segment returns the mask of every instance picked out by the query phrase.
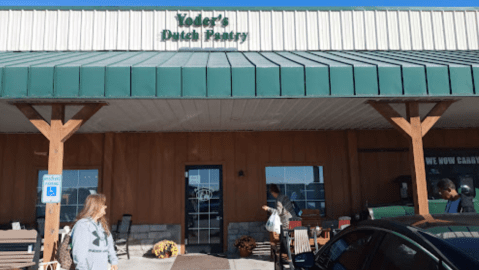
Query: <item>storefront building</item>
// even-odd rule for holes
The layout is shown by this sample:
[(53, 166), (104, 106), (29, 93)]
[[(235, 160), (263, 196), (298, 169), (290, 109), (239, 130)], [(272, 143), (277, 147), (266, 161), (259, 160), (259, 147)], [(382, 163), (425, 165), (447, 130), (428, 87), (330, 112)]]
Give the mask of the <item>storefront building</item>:
[[(325, 219), (332, 219), (361, 212), (368, 205), (395, 203), (401, 200), (400, 185), (393, 180), (403, 175), (411, 175), (411, 165), (417, 157), (411, 151), (410, 140), (394, 129), (370, 102), (389, 104), (402, 117), (411, 118), (410, 102), (420, 105), (418, 116), (437, 117), (433, 122), (423, 122), (427, 193), (430, 200), (435, 199), (434, 181), (443, 175), (479, 189), (479, 149), (479, 109), (476, 96), (479, 90), (479, 8), (286, 8), (108, 7), (2, 7), (0, 14), (0, 223), (18, 220), (25, 224), (34, 224), (37, 217), (45, 215), (45, 206), (40, 200), (42, 176), (49, 170), (50, 147), (55, 135), (45, 130), (42, 119), (50, 121), (52, 108), (64, 108), (65, 122), (76, 117), (84, 104), (102, 104), (79, 129), (72, 128), (69, 134), (60, 133), (63, 150), (63, 188), (60, 218), (61, 225), (71, 223), (89, 194), (100, 192), (107, 196), (108, 216), (113, 225), (124, 213), (133, 215), (132, 239), (139, 254), (148, 250), (154, 241), (168, 238), (180, 243), (182, 252), (234, 250), (233, 242), (240, 235), (249, 234), (261, 241), (268, 239), (263, 225), (268, 216), (260, 207), (275, 202), (267, 194), (267, 184), (275, 183), (302, 208), (320, 209)], [(409, 129), (392, 116), (392, 120), (412, 138), (413, 121)], [(436, 206), (429, 204), (430, 212), (440, 211), (442, 201)], [(440, 114), (435, 104), (447, 104)]]

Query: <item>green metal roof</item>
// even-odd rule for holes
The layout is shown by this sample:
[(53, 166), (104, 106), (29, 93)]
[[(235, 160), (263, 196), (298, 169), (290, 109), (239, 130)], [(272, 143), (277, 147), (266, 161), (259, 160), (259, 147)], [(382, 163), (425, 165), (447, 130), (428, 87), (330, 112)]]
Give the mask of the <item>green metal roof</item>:
[(283, 98), (326, 97), (438, 97), (475, 96), (479, 90), (479, 51), (339, 51), (321, 52), (317, 51), (305, 52), (203, 52), (8, 52), (0, 53), (0, 98), (6, 99), (27, 98), (171, 98), (253, 98), (260, 97)]

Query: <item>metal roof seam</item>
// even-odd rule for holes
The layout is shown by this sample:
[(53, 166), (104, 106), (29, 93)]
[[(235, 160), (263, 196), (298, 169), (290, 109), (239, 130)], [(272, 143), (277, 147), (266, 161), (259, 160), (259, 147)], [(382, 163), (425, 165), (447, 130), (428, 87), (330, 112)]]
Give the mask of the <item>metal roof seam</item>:
[(310, 61), (326, 66), (327, 66), (328, 70), (328, 95), (331, 96), (331, 79), (330, 70), (330, 66), (329, 64), (320, 62), (314, 59), (307, 58), (304, 54), (305, 53), (309, 53), (309, 51), (307, 52), (289, 52), (291, 53), (307, 60)]
[[(423, 59), (431, 59), (427, 56), (431, 56), (442, 57), (439, 59), (443, 59), (455, 64), (464, 66), (469, 67), (471, 74), (471, 82), (472, 93), (474, 94), (476, 93), (475, 89), (476, 89), (475, 85), (474, 76), (474, 64), (461, 62), (461, 61), (452, 60), (450, 59), (444, 58), (444, 54), (439, 53), (438, 55), (434, 54), (432, 55), (427, 52), (423, 52), (422, 54), (417, 56)], [(452, 92), (454, 88), (453, 89), (452, 80), (452, 76), (450, 75), (451, 71), (450, 70), (451, 66), (452, 65), (448, 64), (448, 67), (451, 85), (450, 84), (451, 95), (455, 94)], [(475, 63), (477, 69), (478, 68), (479, 60), (478, 63)], [(423, 54), (428, 53), (425, 55)]]
[[(209, 90), (208, 87), (208, 72), (205, 72), (206, 80), (205, 78), (206, 86), (206, 91), (205, 96), (207, 97), (209, 96), (208, 91)], [(208, 55), (205, 67), (206, 71), (210, 60), (211, 52), (209, 52)]]
[[(371, 52), (367, 51), (369, 52), (363, 52), (367, 54), (377, 55), (381, 57), (388, 58), (390, 59), (408, 63), (412, 63), (416, 65), (420, 66), (424, 69), (425, 75), (425, 85), (426, 85), (425, 89), (426, 93), (428, 93), (428, 89), (427, 72), (427, 66), (423, 64), (415, 62), (416, 61), (410, 61), (395, 57), (393, 55), (387, 54), (390, 52), (379, 51)], [(404, 80), (404, 67), (402, 64), (401, 67), (402, 78), (403, 88), (403, 95), (407, 96), (406, 91)]]
[(232, 68), (233, 68), (228, 56), (228, 55), (225, 51), (225, 56), (227, 60), (230, 67), (230, 88), (231, 86), (230, 93), (230, 97), (233, 97), (233, 72)]
[[(422, 59), (434, 64), (439, 65), (446, 66), (447, 68), (448, 76), (449, 88), (448, 90), (450, 95), (454, 94), (453, 93), (453, 86), (451, 72), (451, 65), (448, 63), (441, 63), (441, 61), (439, 61), (425, 57), (422, 54), (420, 55), (411, 56), (411, 54), (407, 52), (397, 52), (397, 54), (402, 55), (407, 58), (416, 61), (416, 59)], [(428, 75), (427, 77), (428, 68), (426, 68), (426, 82), (428, 82)], [(430, 94), (429, 88), (430, 84), (427, 84), (427, 93)], [(412, 52), (410, 52), (414, 54), (416, 53)]]
[(276, 53), (278, 52), (272, 52), (279, 56), (281, 56), (297, 64), (302, 66), (303, 68), (303, 84), (304, 86), (303, 95), (306, 96), (306, 74), (305, 65), (302, 64), (291, 59), (287, 57), (282, 54)]

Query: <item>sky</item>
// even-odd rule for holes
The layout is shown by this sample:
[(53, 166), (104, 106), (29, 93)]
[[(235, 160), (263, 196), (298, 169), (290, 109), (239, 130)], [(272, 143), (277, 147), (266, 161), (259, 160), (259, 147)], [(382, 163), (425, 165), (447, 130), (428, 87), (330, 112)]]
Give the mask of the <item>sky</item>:
[(232, 6), (320, 6), (386, 6), (390, 7), (399, 6), (441, 7), (479, 7), (479, 0), (423, 0), (341, 0), (329, 1), (297, 0), (293, 1), (283, 0), (195, 0), (0, 0), (0, 5), (7, 6), (219, 6), (223, 7)]

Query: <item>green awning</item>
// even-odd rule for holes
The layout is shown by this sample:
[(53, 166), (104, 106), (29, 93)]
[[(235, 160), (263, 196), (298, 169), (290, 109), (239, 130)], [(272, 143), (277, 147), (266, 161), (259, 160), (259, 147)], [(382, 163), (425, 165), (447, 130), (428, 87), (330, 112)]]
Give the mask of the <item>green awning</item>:
[(33, 98), (97, 99), (108, 98), (267, 98), (341, 97), (438, 97), (475, 96), (479, 90), (479, 51), (334, 51), (326, 52), (312, 51), (308, 52), (293, 51), (289, 52), (6, 52), (0, 53), (0, 99)]

